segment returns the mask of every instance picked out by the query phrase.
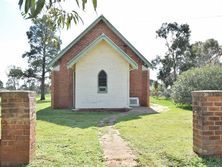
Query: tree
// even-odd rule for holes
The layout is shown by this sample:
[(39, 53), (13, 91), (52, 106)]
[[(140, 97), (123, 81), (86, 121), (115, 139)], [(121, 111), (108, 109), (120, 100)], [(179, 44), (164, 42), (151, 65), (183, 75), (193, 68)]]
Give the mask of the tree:
[(158, 94), (158, 81), (155, 81), (154, 84), (155, 95), (157, 98)]
[[(52, 21), (58, 25), (60, 27), (64, 27), (65, 24), (69, 29), (71, 21), (73, 21), (76, 25), (80, 20), (82, 21), (81, 17), (79, 15), (76, 11), (77, 10), (67, 11), (69, 10), (64, 10), (64, 5), (68, 0), (64, 1), (66, 0), (60, 1), (62, 0), (19, 0), (19, 2), (18, 4), (20, 8), (23, 12), (24, 17), (29, 19), (32, 18), (37, 18), (44, 9), (44, 14), (46, 14), (50, 19)], [(85, 5), (86, 7), (87, 0), (77, 0), (73, 0), (73, 5), (75, 2), (77, 6), (83, 10), (85, 10)], [(97, 0), (92, 0), (92, 1), (94, 9), (95, 11), (97, 7)], [(70, 3), (70, 2), (71, 1), (67, 2)]]
[(164, 84), (164, 85), (166, 88), (171, 85), (173, 84), (172, 69), (171, 70), (172, 65), (172, 61), (168, 58), (170, 57), (166, 55), (164, 59), (162, 59), (158, 56), (155, 60), (152, 61), (153, 66), (156, 66), (160, 64), (162, 66), (159, 69), (159, 73), (157, 74), (157, 78), (161, 80)]
[(159, 30), (156, 31), (157, 35), (157, 37), (161, 38), (165, 40), (165, 44), (167, 48), (167, 52), (165, 54), (164, 58), (157, 57), (156, 59), (152, 61), (154, 66), (160, 65), (159, 71), (158, 78), (159, 79), (163, 81), (166, 87), (168, 86), (172, 86), (173, 82), (176, 81), (177, 76), (181, 71), (181, 66), (184, 64), (185, 60), (186, 53), (189, 49), (189, 40), (191, 31), (190, 30), (189, 25), (185, 24), (183, 24), (179, 25), (179, 24), (175, 22), (173, 23), (163, 23)]
[(4, 87), (4, 85), (2, 81), (0, 79), (0, 89), (3, 89)]
[[(36, 83), (37, 81), (35, 77), (36, 76), (33, 72), (32, 69), (28, 69), (24, 71), (19, 67), (17, 67), (14, 65), (10, 67), (9, 66), (9, 71), (7, 75), (8, 75), (8, 79), (6, 83), (6, 89), (13, 90), (19, 89), (26, 90), (34, 90), (36, 91), (38, 89)], [(3, 84), (1, 88), (1, 80), (0, 83), (0, 89), (4, 88), (3, 87)], [(19, 85), (22, 84), (21, 86)]]
[(28, 90), (33, 90), (37, 91), (37, 86), (36, 86), (37, 84), (36, 83), (38, 82), (37, 75), (36, 75), (34, 70), (31, 68), (26, 69), (23, 73), (22, 80), (23, 78), (24, 82), (24, 83), (21, 87), (21, 89)]
[(9, 90), (16, 90), (16, 86), (19, 86), (15, 84), (18, 84), (14, 82), (13, 79), (9, 78), (8, 79), (6, 83), (6, 89)]
[(193, 60), (193, 66), (196, 67), (200, 67), (204, 66), (208, 64), (219, 64), (219, 59), (222, 54), (222, 49), (219, 45), (218, 41), (214, 39), (208, 39), (204, 42), (198, 41), (191, 45), (191, 54), (194, 59)]
[(9, 71), (7, 75), (8, 75), (8, 81), (6, 83), (6, 89), (15, 90), (19, 88), (19, 84), (21, 77), (22, 79), (23, 74), (22, 69), (19, 67), (17, 67), (13, 65), (14, 66), (9, 67)]
[(48, 76), (47, 74), (49, 74), (50, 70), (46, 68), (46, 66), (58, 52), (60, 49), (61, 41), (57, 35), (56, 37), (56, 27), (53, 22), (49, 21), (47, 16), (45, 14), (42, 18), (34, 19), (33, 18), (33, 23), (34, 25), (30, 27), (29, 31), (27, 31), (27, 35), (30, 46), (30, 51), (26, 52), (22, 57), (24, 58), (28, 58), (29, 68), (25, 73), (27, 78), (34, 78), (38, 79), (41, 83), (40, 85), (41, 89), (41, 96), (40, 100), (45, 100), (45, 81)]
[(24, 84), (20, 86), (19, 90), (20, 89), (23, 90), (27, 90), (38, 91), (38, 86), (36, 85), (36, 81), (34, 80), (29, 80), (28, 82), (24, 82)]

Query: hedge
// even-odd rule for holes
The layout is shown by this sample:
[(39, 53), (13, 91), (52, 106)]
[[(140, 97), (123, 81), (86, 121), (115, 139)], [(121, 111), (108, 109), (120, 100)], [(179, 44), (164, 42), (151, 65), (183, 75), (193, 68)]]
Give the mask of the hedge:
[(191, 92), (197, 90), (222, 90), (222, 67), (220, 66), (205, 66), (207, 67), (195, 68), (194, 68), (185, 72), (184, 72), (180, 75), (179, 75), (172, 88), (172, 97), (175, 103), (186, 104), (190, 104), (192, 103), (192, 99)]

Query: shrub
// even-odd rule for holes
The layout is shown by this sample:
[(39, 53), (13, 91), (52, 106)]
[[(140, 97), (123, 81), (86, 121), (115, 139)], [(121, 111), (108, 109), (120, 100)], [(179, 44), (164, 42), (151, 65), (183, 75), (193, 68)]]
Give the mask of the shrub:
[(155, 82), (158, 83), (156, 81), (155, 81), (152, 85), (151, 88), (150, 93), (151, 91), (151, 96), (156, 96), (160, 97), (169, 98), (171, 97), (171, 89), (168, 89), (163, 85), (159, 83), (158, 84), (158, 87), (155, 88), (155, 87), (157, 84), (155, 85)]
[(170, 98), (171, 96), (172, 90), (168, 88), (164, 88), (166, 87), (164, 85), (160, 91), (159, 90), (159, 94), (161, 97)]
[(222, 67), (220, 66), (205, 66), (207, 67), (195, 68), (187, 71), (178, 76), (177, 80), (174, 84), (172, 88), (172, 97), (175, 103), (186, 104), (190, 104), (192, 103), (192, 99), (191, 92), (197, 90), (222, 90)]

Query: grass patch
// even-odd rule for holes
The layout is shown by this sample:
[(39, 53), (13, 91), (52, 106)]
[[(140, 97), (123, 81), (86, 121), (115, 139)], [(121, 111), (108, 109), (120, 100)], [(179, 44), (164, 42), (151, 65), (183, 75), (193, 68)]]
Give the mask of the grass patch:
[(38, 166), (82, 166), (104, 166), (104, 162), (101, 148), (100, 147), (98, 139), (98, 128), (97, 126), (100, 120), (108, 116), (113, 113), (103, 113), (81, 112), (73, 112), (70, 110), (52, 110), (50, 107), (50, 100), (48, 95), (46, 101), (37, 101), (37, 146), (36, 151), (37, 155), (33, 162), (27, 166), (29, 167)]
[[(123, 138), (129, 141), (129, 144), (133, 150), (137, 153), (139, 165), (140, 166), (160, 167), (165, 166), (179, 167), (183, 166), (202, 167), (220, 167), (222, 163), (222, 158), (201, 158), (192, 152), (192, 110), (179, 108), (169, 99), (161, 99), (151, 98), (152, 103), (163, 105), (169, 108), (168, 112), (153, 114), (135, 115), (133, 113), (123, 117), (119, 117), (115, 126), (120, 132)], [(50, 98), (48, 95), (46, 101), (37, 101), (37, 155), (34, 161), (28, 165), (29, 167), (38, 166), (84, 166), (105, 166), (102, 151), (98, 139), (99, 128), (97, 126), (100, 120), (109, 118), (114, 113), (94, 112), (73, 112), (70, 110), (52, 110), (50, 107)]]
[(157, 114), (142, 115), (138, 117), (132, 114), (125, 117), (120, 117), (115, 126), (120, 132), (123, 138), (129, 141), (129, 145), (137, 152), (139, 160), (140, 165), (143, 166), (159, 167), (166, 166), (179, 167), (183, 166), (206, 167), (220, 167), (222, 163), (222, 158), (201, 158), (194, 154), (192, 150), (192, 111), (188, 109), (184, 109), (176, 107), (172, 101), (168, 99), (161, 99), (151, 98), (151, 102), (157, 104), (163, 105), (168, 107), (170, 111)]

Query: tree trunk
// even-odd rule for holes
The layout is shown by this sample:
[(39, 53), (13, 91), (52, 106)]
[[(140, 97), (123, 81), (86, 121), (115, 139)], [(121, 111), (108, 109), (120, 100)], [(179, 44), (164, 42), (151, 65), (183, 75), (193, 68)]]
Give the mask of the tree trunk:
[[(178, 56), (174, 55), (174, 53), (172, 54), (173, 62), (173, 76), (174, 74), (173, 78), (174, 80), (173, 81), (175, 82), (177, 78), (177, 74), (176, 71), (177, 63), (176, 65), (177, 61), (177, 57)], [(172, 85), (171, 84), (171, 86), (172, 86)]]
[(176, 64), (174, 64), (173, 68), (174, 80), (175, 82), (177, 78), (176, 68)]
[(41, 89), (41, 96), (40, 100), (45, 100), (45, 48), (43, 51), (43, 61), (42, 68), (41, 83), (41, 87), (40, 85)]

